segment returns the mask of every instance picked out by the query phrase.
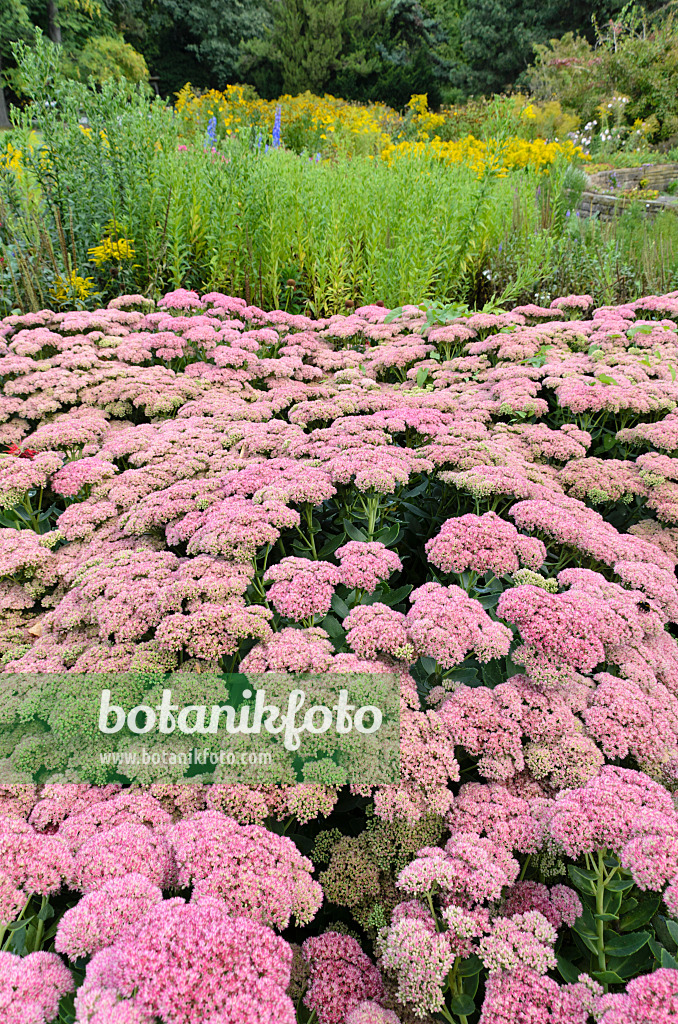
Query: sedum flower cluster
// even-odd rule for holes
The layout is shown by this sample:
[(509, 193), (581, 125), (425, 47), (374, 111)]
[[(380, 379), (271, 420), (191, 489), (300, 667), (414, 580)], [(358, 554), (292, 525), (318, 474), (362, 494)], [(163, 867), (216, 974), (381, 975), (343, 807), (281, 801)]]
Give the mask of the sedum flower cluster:
[[(274, 1024), (392, 1024), (443, 1019), (459, 1024), (610, 1024), (675, 1020), (678, 965), (678, 470), (678, 292), (599, 309), (588, 294), (430, 325), (420, 307), (406, 305), (393, 317), (380, 303), (323, 319), (260, 309), (236, 297), (178, 289), (156, 304), (131, 294), (100, 310), (12, 314), (0, 322), (0, 719), (0, 1003), (10, 1023), (75, 1019), (76, 1024)], [(201, 692), (205, 672), (388, 674), (400, 691), (400, 781), (387, 786), (341, 787), (327, 763), (321, 781), (234, 784), (215, 772), (200, 782), (77, 783), (44, 737), (43, 718), (59, 722), (60, 693), (81, 672), (123, 672), (156, 682), (181, 667)]]

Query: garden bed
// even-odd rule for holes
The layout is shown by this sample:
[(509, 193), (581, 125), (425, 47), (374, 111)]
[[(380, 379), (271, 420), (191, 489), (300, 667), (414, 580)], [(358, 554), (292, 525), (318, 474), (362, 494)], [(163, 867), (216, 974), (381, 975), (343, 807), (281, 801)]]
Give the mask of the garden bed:
[[(673, 1020), (678, 996), (678, 662), (678, 412), (678, 292), (596, 309), (589, 295), (436, 321), (435, 311), (374, 305), (322, 319), (261, 309), (228, 295), (177, 290), (155, 303), (128, 295), (99, 310), (20, 313), (1, 320), (0, 487), (2, 782), (0, 789), (1, 910), (0, 997), (8, 1024), (38, 1021), (151, 1024), (398, 1024), (519, 1024), (527, 1018), (582, 1024)], [(150, 687), (159, 695), (180, 670), (186, 696), (205, 696), (212, 673), (351, 673), (390, 680), (400, 699), (400, 782), (346, 786), (350, 764), (321, 755), (300, 780), (288, 758), (268, 783), (234, 781), (218, 767), (190, 784), (131, 771), (132, 789), (95, 770), (96, 726), (64, 711), (82, 681), (122, 677), (130, 701)], [(50, 740), (50, 730), (71, 739), (71, 752)]]

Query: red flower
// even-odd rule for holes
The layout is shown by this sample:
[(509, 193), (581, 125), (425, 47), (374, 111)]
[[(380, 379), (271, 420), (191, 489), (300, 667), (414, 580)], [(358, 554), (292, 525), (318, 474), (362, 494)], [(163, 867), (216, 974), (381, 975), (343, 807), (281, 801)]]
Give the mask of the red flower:
[(5, 454), (21, 458), (33, 459), (36, 455), (38, 451), (28, 448), (22, 450), (13, 442), (9, 447)]

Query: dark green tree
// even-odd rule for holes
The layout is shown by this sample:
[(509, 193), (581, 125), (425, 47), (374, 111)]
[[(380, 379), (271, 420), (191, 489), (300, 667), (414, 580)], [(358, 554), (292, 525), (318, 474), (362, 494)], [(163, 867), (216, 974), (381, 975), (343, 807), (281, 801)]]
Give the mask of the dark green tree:
[(0, 0), (0, 128), (6, 128), (10, 126), (8, 114), (5, 87), (10, 84), (5, 78), (8, 69), (14, 65), (11, 46), (16, 40), (32, 38), (33, 27), (28, 6), (21, 0)]
[[(388, 0), (266, 0), (269, 23), (261, 39), (251, 41), (243, 47), (243, 70), (247, 77), (265, 93), (275, 93), (277, 85), (285, 93), (296, 94), (306, 91), (323, 92), (339, 71), (348, 69), (359, 78), (365, 78), (378, 69), (380, 60), (374, 44), (383, 26)], [(272, 85), (267, 85), (267, 76)]]
[[(413, 93), (427, 92), (432, 105), (439, 102), (442, 87), (449, 77), (448, 32), (433, 5), (419, 0), (267, 0), (270, 23), (262, 38), (247, 43), (243, 48), (242, 76), (254, 85), (263, 96), (274, 97), (283, 92), (295, 94), (308, 90), (318, 93), (326, 91), (353, 100), (379, 100), (401, 109)], [(433, 0), (441, 10), (448, 3), (448, 20), (456, 0)]]
[(240, 46), (244, 41), (260, 36), (267, 24), (267, 14), (264, 5), (258, 0), (159, 0), (157, 5), (160, 11), (168, 16), (177, 36), (184, 36), (186, 51), (195, 57), (200, 65), (208, 71), (211, 82), (219, 88), (238, 80), (238, 69), (240, 58)]
[[(461, 38), (462, 58), (453, 69), (451, 80), (471, 94), (488, 94), (502, 91), (516, 82), (534, 57), (534, 46), (571, 31), (584, 35), (591, 41), (595, 39), (594, 18), (600, 26), (621, 12), (626, 0), (571, 0), (566, 4), (559, 0), (468, 0), (466, 13), (461, 23)], [(644, 7), (655, 9), (662, 5), (663, 0), (648, 0)]]

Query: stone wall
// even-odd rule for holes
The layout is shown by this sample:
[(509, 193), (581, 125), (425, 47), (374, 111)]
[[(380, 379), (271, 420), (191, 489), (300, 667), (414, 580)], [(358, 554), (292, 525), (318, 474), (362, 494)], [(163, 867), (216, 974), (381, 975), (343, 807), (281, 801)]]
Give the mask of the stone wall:
[(587, 176), (587, 182), (592, 188), (610, 190), (624, 190), (637, 188), (642, 180), (646, 188), (661, 191), (674, 182), (678, 181), (678, 162), (668, 164), (646, 164), (630, 168), (621, 168), (603, 171)]
[(643, 200), (641, 196), (635, 198), (614, 194), (636, 188), (642, 183), (644, 188), (661, 191), (678, 180), (678, 163), (662, 164), (647, 164), (631, 168), (621, 168), (597, 173), (586, 177), (589, 188), (583, 192), (576, 211), (579, 216), (585, 217), (596, 216), (601, 220), (610, 220), (619, 215), (632, 205), (640, 204), (644, 207), (645, 215), (651, 217), (662, 211), (669, 209), (678, 214), (678, 197), (668, 196), (660, 196), (654, 199)]

